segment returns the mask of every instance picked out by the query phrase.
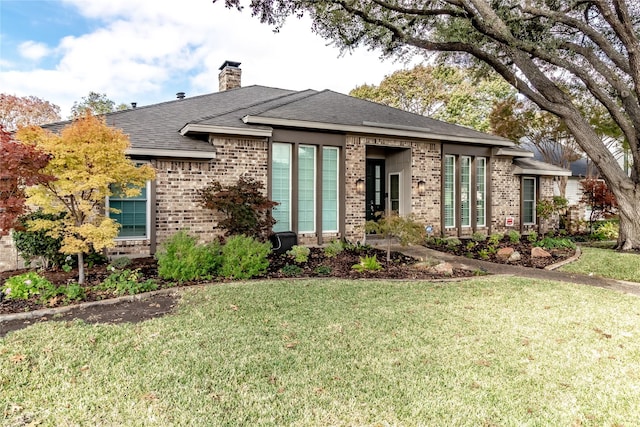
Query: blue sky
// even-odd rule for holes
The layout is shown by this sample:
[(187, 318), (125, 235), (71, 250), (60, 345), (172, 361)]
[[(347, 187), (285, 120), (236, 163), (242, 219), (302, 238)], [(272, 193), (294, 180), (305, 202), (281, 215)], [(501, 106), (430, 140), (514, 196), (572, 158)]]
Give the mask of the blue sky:
[(329, 89), (344, 93), (363, 83), (379, 83), (384, 76), (408, 65), (387, 59), (382, 61), (378, 52), (369, 52), (363, 49), (341, 56), (339, 50), (311, 32), (309, 20), (291, 19), (278, 34), (246, 12), (225, 9), (221, 0), (214, 4), (209, 0), (0, 0), (0, 92), (21, 96), (34, 95), (59, 105), (64, 117), (68, 116), (71, 105), (91, 91), (104, 93), (117, 103), (136, 102), (143, 105), (175, 99), (175, 92), (183, 91), (189, 96), (217, 91), (218, 68), (226, 59), (241, 62), (243, 85), (256, 84), (298, 90), (309, 89)]

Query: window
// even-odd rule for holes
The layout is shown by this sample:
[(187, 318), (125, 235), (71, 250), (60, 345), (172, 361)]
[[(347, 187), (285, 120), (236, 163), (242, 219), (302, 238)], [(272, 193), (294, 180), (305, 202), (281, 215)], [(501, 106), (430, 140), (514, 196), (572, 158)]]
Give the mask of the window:
[(535, 224), (536, 216), (535, 218), (536, 206), (536, 179), (531, 177), (524, 177), (522, 181), (522, 198), (523, 220), (523, 224)]
[(272, 213), (276, 223), (273, 228), (273, 232), (291, 231), (291, 148), (291, 144), (274, 143), (272, 154), (272, 200), (280, 204), (274, 208)]
[(471, 227), (471, 158), (467, 156), (462, 156), (460, 159), (460, 198), (461, 220), (461, 227)]
[(135, 239), (147, 238), (149, 229), (150, 207), (148, 201), (148, 195), (150, 191), (150, 181), (141, 190), (140, 195), (133, 197), (127, 197), (116, 191), (107, 201), (107, 209), (116, 209), (118, 213), (108, 211), (108, 216), (121, 225), (118, 236), (118, 238)]
[(315, 213), (316, 167), (316, 149), (312, 146), (304, 146), (300, 145), (298, 149), (298, 231), (302, 233), (310, 233), (315, 232)]
[(486, 158), (478, 157), (476, 160), (476, 225), (481, 227), (486, 225)]
[(338, 148), (334, 147), (324, 147), (322, 151), (322, 232), (338, 232), (338, 193), (339, 178), (338, 155)]
[(400, 174), (394, 173), (389, 175), (389, 196), (390, 208), (392, 212), (399, 214), (400, 204)]
[(451, 155), (445, 155), (444, 168), (444, 221), (445, 227), (455, 227), (455, 156)]

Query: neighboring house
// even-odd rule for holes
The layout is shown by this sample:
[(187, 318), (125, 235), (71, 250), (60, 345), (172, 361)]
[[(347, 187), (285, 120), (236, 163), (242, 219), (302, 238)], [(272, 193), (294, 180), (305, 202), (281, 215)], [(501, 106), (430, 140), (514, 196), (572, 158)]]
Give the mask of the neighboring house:
[[(114, 217), (123, 225), (117, 247), (110, 251), (112, 255), (140, 256), (153, 254), (161, 243), (179, 230), (188, 229), (203, 241), (211, 240), (223, 232), (216, 227), (215, 213), (200, 205), (196, 193), (216, 179), (223, 184), (235, 183), (240, 176), (247, 175), (263, 183), (270, 198), (279, 203), (273, 213), (277, 221), (273, 231), (294, 231), (300, 244), (319, 245), (334, 239), (363, 241), (363, 223), (387, 207), (404, 215), (411, 214), (436, 235), (469, 236), (474, 232), (490, 233), (512, 229), (524, 232), (537, 228), (536, 201), (553, 195), (553, 176), (569, 175), (569, 171), (532, 159), (533, 153), (520, 149), (508, 140), (327, 90), (294, 91), (260, 86), (241, 87), (239, 63), (226, 61), (220, 68), (220, 92), (190, 98), (179, 92), (178, 100), (106, 114), (107, 124), (124, 130), (132, 140), (129, 154), (134, 161), (149, 162), (157, 169), (157, 176), (136, 199), (109, 199), (108, 205), (123, 211)], [(63, 128), (65, 122), (47, 126), (54, 131)]]

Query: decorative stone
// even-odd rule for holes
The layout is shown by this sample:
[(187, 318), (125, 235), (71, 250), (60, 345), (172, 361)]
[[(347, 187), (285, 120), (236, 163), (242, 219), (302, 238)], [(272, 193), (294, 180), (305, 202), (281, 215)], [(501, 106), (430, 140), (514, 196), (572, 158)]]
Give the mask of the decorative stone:
[(521, 260), (521, 255), (518, 251), (514, 251), (509, 257), (507, 261), (510, 262), (516, 262)]
[(453, 268), (451, 264), (447, 262), (442, 262), (431, 268), (431, 272), (447, 275), (452, 275), (453, 273)]
[(496, 256), (498, 259), (505, 260), (509, 259), (509, 258), (515, 251), (515, 249), (511, 247), (504, 247), (506, 248), (501, 248), (497, 251)]
[(531, 257), (534, 258), (547, 258), (553, 256), (548, 252), (540, 247), (533, 247), (531, 250)]

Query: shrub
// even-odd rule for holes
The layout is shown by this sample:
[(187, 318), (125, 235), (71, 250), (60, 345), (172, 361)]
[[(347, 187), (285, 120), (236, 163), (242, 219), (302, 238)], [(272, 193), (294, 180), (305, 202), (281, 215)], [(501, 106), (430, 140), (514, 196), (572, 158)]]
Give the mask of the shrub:
[(461, 245), (463, 243), (456, 237), (452, 237), (445, 239), (446, 245), (450, 248), (454, 248)]
[(76, 281), (65, 286), (58, 287), (57, 292), (58, 293), (64, 294), (67, 300), (74, 301), (80, 300), (84, 299), (85, 295), (85, 289), (80, 285)]
[(487, 249), (482, 249), (478, 251), (478, 254), (479, 258), (484, 260), (489, 259), (489, 250)]
[(265, 273), (269, 264), (267, 257), (271, 249), (271, 244), (268, 242), (262, 243), (253, 238), (242, 235), (238, 235), (230, 238), (222, 248), (222, 265), (220, 271), (220, 275), (226, 278), (244, 279), (248, 279)]
[(576, 246), (574, 242), (567, 238), (560, 238), (546, 237), (541, 240), (534, 245), (549, 249), (564, 248), (575, 249)]
[(528, 242), (533, 243), (537, 241), (538, 239), (538, 233), (535, 231), (531, 231), (527, 236), (527, 238)]
[(122, 295), (127, 294), (131, 295), (154, 290), (158, 288), (157, 284), (151, 279), (141, 282), (142, 276), (140, 269), (131, 270), (127, 269), (122, 271), (116, 271), (106, 278), (100, 287), (102, 289), (108, 290), (112, 291), (118, 295)]
[(121, 270), (127, 267), (132, 263), (131, 259), (125, 256), (113, 259), (110, 265), (116, 269), (117, 269)]
[(592, 234), (593, 237), (598, 240), (614, 240), (618, 239), (619, 233), (619, 226), (616, 222), (608, 221), (599, 225), (596, 229)]
[(300, 245), (294, 245), (287, 253), (290, 257), (294, 259), (295, 262), (299, 263), (303, 263), (307, 262), (310, 254), (310, 248)]
[(324, 254), (328, 257), (330, 258), (336, 256), (344, 250), (344, 245), (342, 241), (340, 240), (333, 240), (327, 244), (324, 249)]
[(471, 237), (472, 240), (476, 242), (484, 242), (487, 238), (486, 234), (479, 232), (474, 232)]
[(493, 246), (498, 245), (500, 242), (504, 237), (505, 236), (501, 233), (494, 233), (490, 235), (488, 239), (488, 243)]
[(49, 236), (45, 230), (35, 231), (27, 231), (28, 222), (35, 220), (47, 220), (56, 221), (63, 217), (65, 214), (55, 215), (42, 213), (42, 211), (38, 211), (22, 216), (19, 220), (21, 230), (13, 232), (12, 236), (18, 251), (27, 264), (38, 258), (42, 259), (43, 266), (46, 270), (51, 267), (61, 267), (65, 262), (65, 255), (60, 252), (62, 242), (62, 238), (54, 238)]
[(472, 251), (475, 247), (478, 244), (474, 241), (469, 241), (466, 245), (466, 250), (468, 251)]
[(272, 227), (275, 221), (271, 213), (272, 208), (278, 204), (265, 197), (262, 190), (264, 186), (262, 182), (246, 177), (241, 177), (236, 184), (225, 188), (219, 182), (215, 182), (210, 186), (198, 192), (201, 203), (207, 208), (216, 210), (222, 214), (223, 219), (219, 221), (218, 226), (226, 230), (226, 235), (245, 235), (254, 237), (264, 242), (271, 232)]
[(221, 265), (222, 261), (220, 243), (216, 241), (206, 245), (198, 245), (195, 237), (188, 235), (185, 231), (181, 231), (175, 234), (162, 245), (156, 256), (158, 263), (158, 274), (162, 279), (176, 280), (180, 282), (192, 280), (209, 279), (215, 276)]
[(376, 255), (371, 256), (365, 256), (364, 258), (360, 257), (360, 263), (352, 266), (352, 268), (360, 272), (367, 271), (377, 271), (382, 269), (381, 265), (378, 261)]
[(519, 243), (520, 241), (521, 236), (519, 232), (515, 230), (511, 230), (507, 232), (507, 236), (510, 242), (516, 244), (514, 243)]
[(365, 222), (365, 232), (370, 233), (375, 233), (386, 239), (387, 245), (387, 263), (391, 258), (391, 238), (396, 237), (402, 246), (409, 244), (415, 244), (423, 242), (426, 237), (426, 232), (424, 227), (416, 221), (413, 216), (399, 216), (396, 212), (389, 215), (382, 215), (379, 219)]
[(314, 271), (316, 274), (325, 276), (331, 274), (332, 270), (331, 267), (323, 265), (319, 265), (321, 266), (316, 267)]
[(302, 268), (297, 265), (293, 264), (286, 264), (281, 270), (282, 273), (287, 276), (297, 276), (301, 274), (303, 270)]
[(27, 300), (36, 295), (41, 295), (45, 299), (56, 294), (57, 292), (57, 288), (45, 278), (34, 272), (28, 272), (7, 279), (2, 287), (2, 291), (7, 299), (18, 299)]

